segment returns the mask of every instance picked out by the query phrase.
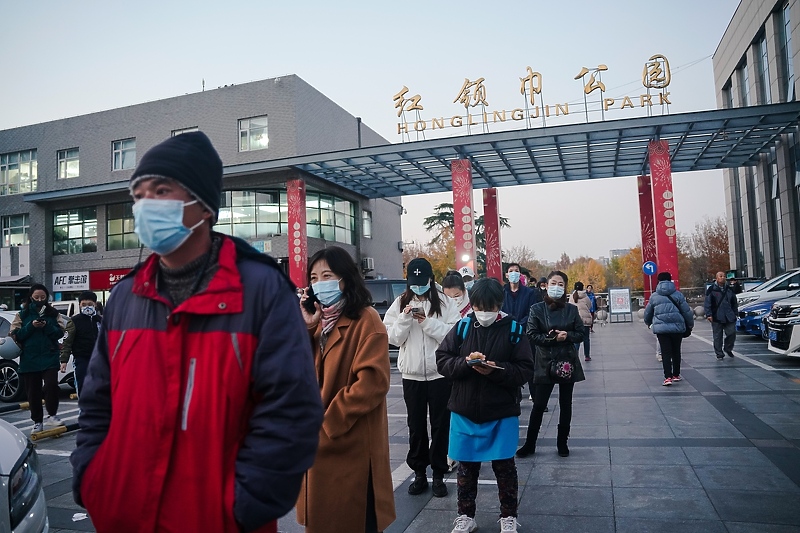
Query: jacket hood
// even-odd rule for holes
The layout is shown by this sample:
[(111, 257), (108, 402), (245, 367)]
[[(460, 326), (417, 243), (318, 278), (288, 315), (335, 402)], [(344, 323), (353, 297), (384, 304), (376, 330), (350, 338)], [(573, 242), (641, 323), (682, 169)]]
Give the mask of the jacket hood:
[(666, 296), (670, 295), (677, 291), (673, 281), (666, 280), (658, 283), (656, 290), (656, 293), (661, 295)]

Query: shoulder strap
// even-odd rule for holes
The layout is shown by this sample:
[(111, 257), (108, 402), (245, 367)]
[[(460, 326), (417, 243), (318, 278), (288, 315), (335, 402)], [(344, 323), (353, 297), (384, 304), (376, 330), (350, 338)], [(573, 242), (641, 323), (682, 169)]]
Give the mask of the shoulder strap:
[(521, 339), (523, 334), (522, 325), (518, 323), (514, 320), (511, 321), (511, 327), (510, 340), (512, 344), (517, 344)]
[(461, 319), (458, 323), (457, 330), (457, 338), (459, 341), (459, 348), (461, 344), (467, 337), (469, 331), (469, 327), (471, 323), (471, 316), (466, 316)]
[(677, 303), (672, 297), (671, 295), (665, 295), (673, 304), (677, 309), (683, 320), (686, 322), (685, 318), (683, 318), (682, 312), (679, 305)]

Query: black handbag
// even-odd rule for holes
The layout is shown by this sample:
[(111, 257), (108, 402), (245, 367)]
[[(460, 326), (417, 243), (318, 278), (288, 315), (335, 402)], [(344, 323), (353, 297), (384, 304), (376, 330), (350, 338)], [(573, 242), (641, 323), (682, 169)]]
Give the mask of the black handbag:
[[(556, 346), (558, 352), (556, 356), (548, 361), (547, 370), (548, 377), (555, 383), (566, 383), (571, 381), (575, 368), (573, 353), (574, 348), (571, 343), (565, 342), (566, 346)], [(549, 310), (545, 309), (545, 322), (549, 333), (550, 328), (549, 321)]]
[(691, 336), (693, 328), (689, 327), (686, 321), (681, 312), (680, 308), (673, 298), (669, 295), (665, 295), (673, 304), (677, 308), (679, 313), (681, 313), (681, 316), (684, 321), (685, 329), (682, 334), (682, 338), (687, 338)]

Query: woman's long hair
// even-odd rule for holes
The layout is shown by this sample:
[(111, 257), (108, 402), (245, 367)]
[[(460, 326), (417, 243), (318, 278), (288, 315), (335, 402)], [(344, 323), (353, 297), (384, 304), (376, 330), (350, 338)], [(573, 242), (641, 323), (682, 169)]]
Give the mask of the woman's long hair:
[(59, 313), (55, 308), (51, 306), (49, 301), (50, 297), (49, 291), (43, 284), (33, 284), (30, 288), (22, 303), (25, 305), (26, 310), (30, 310), (30, 303), (32, 300), (32, 294), (38, 290), (42, 290), (46, 295), (47, 299), (45, 305), (45, 310), (43, 314), (46, 316), (54, 317), (58, 317)]
[(563, 295), (558, 299), (554, 299), (549, 296), (549, 294), (545, 293), (544, 300), (548, 306), (549, 309), (553, 310), (565, 307), (567, 302), (568, 296), (566, 292), (566, 287), (568, 284), (568, 278), (567, 274), (561, 271), (553, 270), (547, 277), (548, 285), (551, 278), (555, 276), (560, 276), (564, 280), (565, 290)]
[(325, 260), (331, 271), (343, 281), (343, 296), (345, 303), (342, 313), (350, 319), (355, 319), (359, 318), (363, 309), (372, 305), (372, 297), (361, 276), (358, 266), (347, 251), (337, 246), (330, 246), (315, 253), (308, 261), (308, 277), (310, 281), (312, 268), (319, 260)]
[(579, 281), (575, 283), (574, 287), (574, 291), (572, 296), (573, 298), (573, 302), (577, 304), (579, 297), (578, 292), (584, 290), (584, 286), (583, 286), (582, 282)]

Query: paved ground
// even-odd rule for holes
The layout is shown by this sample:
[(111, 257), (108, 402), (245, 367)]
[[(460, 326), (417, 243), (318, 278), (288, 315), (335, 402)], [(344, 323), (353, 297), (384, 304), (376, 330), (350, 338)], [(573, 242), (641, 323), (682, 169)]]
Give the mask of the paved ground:
[[(710, 326), (699, 323), (692, 338), (684, 340), (683, 382), (663, 388), (661, 365), (655, 360), (654, 337), (641, 323), (619, 323), (597, 328), (592, 336), (593, 361), (585, 364), (587, 380), (576, 386), (569, 458), (559, 458), (554, 447), (558, 410), (556, 398), (551, 399), (536, 456), (518, 460), (520, 487), (520, 532), (579, 532), (788, 533), (800, 530), (800, 360), (781, 358), (767, 351), (764, 341), (740, 336), (735, 349), (736, 357), (717, 362), (710, 347)], [(415, 498), (407, 494), (410, 472), (404, 463), (406, 448), (405, 414), (399, 375), (394, 372), (388, 405), (391, 454), (398, 520), (386, 532), (449, 532), (456, 514), (455, 479), (449, 479), (450, 496), (432, 499), (430, 491)], [(70, 471), (66, 456), (74, 445), (74, 434), (42, 442), (37, 446), (42, 458), (51, 525), (54, 531), (92, 531), (90, 520), (73, 521), (73, 514), (81, 512), (69, 495)], [(484, 465), (478, 499), (477, 521), (482, 531), (499, 530), (497, 497), (490, 466)], [(302, 532), (291, 513), (280, 521), (280, 530), (286, 533)], [(25, 413), (17, 412), (2, 417), (28, 430)], [(531, 403), (523, 404), (521, 435), (525, 432)], [(75, 409), (69, 402), (61, 411)]]

